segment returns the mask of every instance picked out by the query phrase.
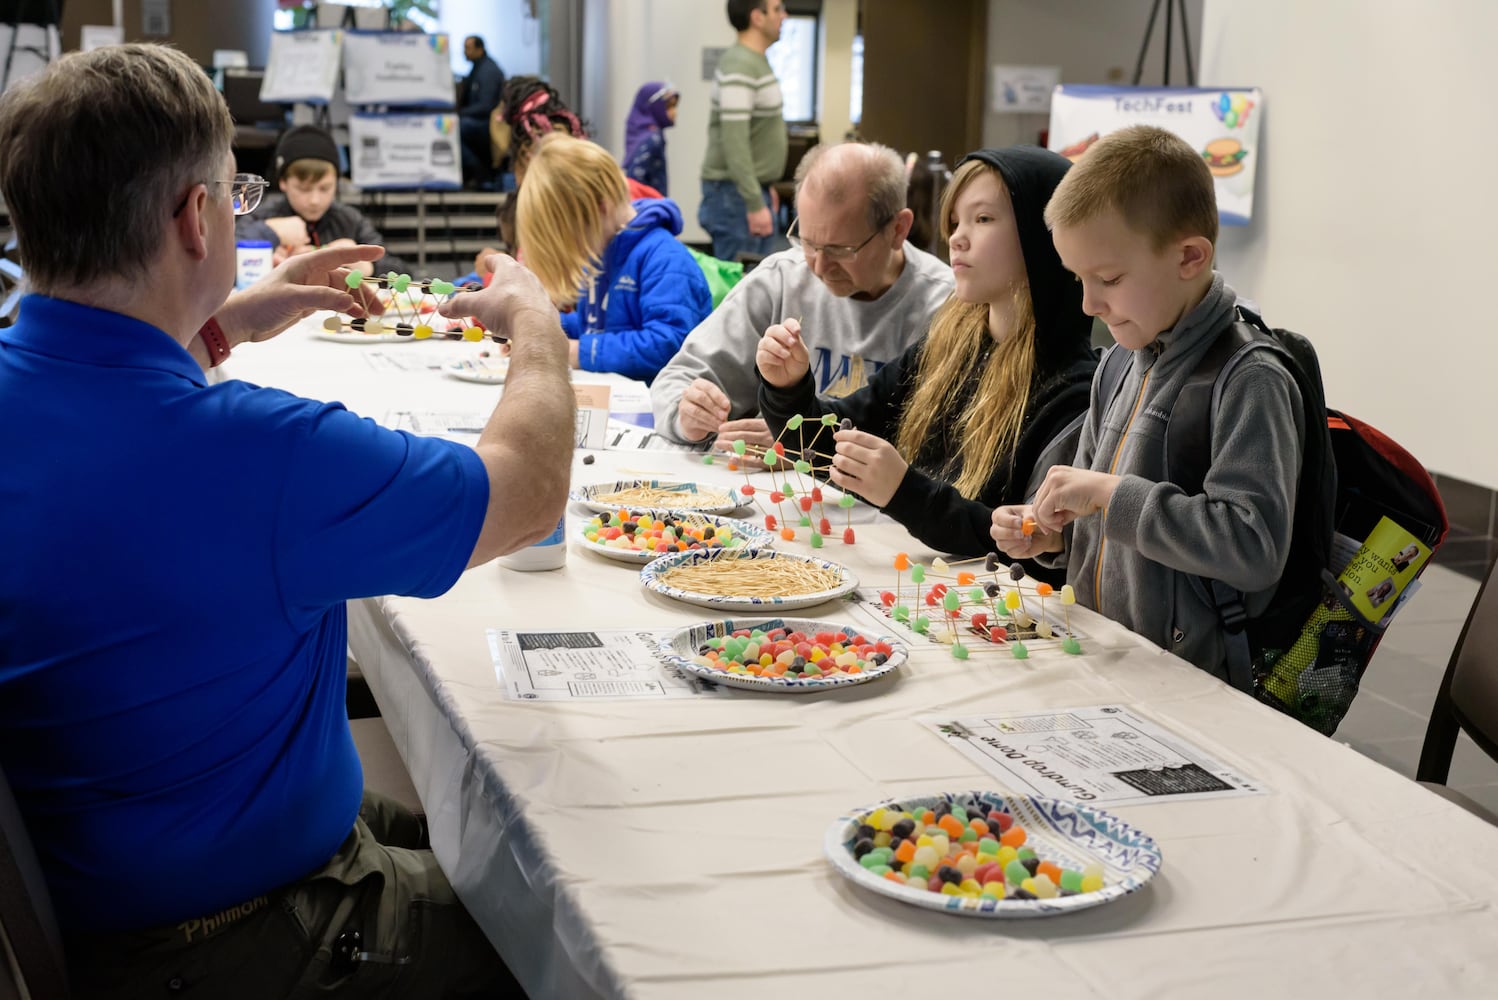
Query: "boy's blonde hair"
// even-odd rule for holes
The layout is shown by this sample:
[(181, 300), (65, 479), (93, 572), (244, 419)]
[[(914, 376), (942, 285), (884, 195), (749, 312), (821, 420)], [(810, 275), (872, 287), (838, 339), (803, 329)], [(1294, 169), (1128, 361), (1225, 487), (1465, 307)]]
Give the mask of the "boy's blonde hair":
[(556, 303), (573, 302), (585, 286), (594, 269), (602, 265), (597, 255), (612, 235), (617, 210), (630, 199), (622, 169), (608, 152), (592, 142), (558, 134), (546, 137), (537, 145), (518, 195), (517, 218), (518, 239), (526, 254), (526, 263)]
[[(902, 412), (895, 442), (899, 453), (912, 464), (934, 433), (954, 433), (959, 439), (957, 453), (962, 465), (953, 485), (964, 498), (976, 499), (1002, 460), (1007, 462), (1021, 434), (1036, 362), (1035, 321), (1028, 283), (1014, 289), (1014, 326), (998, 344), (993, 344), (989, 326), (990, 306), (988, 302), (968, 303), (950, 296), (933, 319), (917, 363), (915, 387)], [(963, 189), (985, 170), (1005, 181), (993, 165), (974, 159), (959, 167), (941, 198), (941, 227), (943, 240), (950, 239), (955, 202)], [(977, 386), (965, 400), (958, 395), (974, 369), (982, 365)], [(949, 424), (946, 415), (959, 402), (963, 408)]]
[(317, 183), (335, 171), (334, 165), (326, 160), (313, 157), (305, 157), (293, 161), (285, 166), (281, 174), (281, 179), (290, 179), (304, 184)]
[(1128, 227), (1146, 236), (1156, 252), (1175, 239), (1201, 235), (1215, 245), (1218, 233), (1218, 214), (1212, 176), (1202, 156), (1175, 134), (1155, 126), (1135, 125), (1110, 133), (1093, 145), (1068, 171), (1045, 208), (1044, 219), (1050, 229), (1082, 225), (1111, 210), (1119, 212)]

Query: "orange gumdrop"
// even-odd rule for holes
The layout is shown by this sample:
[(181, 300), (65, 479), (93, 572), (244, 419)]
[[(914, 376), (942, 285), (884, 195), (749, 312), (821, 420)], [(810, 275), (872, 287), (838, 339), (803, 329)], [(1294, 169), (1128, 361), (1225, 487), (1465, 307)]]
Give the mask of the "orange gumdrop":
[(965, 825), (955, 817), (949, 813), (942, 816), (938, 823), (941, 829), (947, 833), (951, 839), (955, 840), (962, 834)]
[(969, 585), (975, 583), (976, 579), (975, 573), (967, 572), (959, 572), (956, 579), (959, 586)]
[(981, 837), (986, 837), (990, 835), (990, 830), (985, 819), (977, 818), (973, 818), (969, 823), (969, 827), (975, 831)]
[(1053, 586), (1047, 583), (1037, 583), (1036, 590), (1038, 596), (1043, 598), (1053, 595)]
[(793, 529), (789, 527), (781, 528), (780, 534), (782, 539), (790, 541), (795, 539), (795, 533)]
[(916, 851), (916, 847), (914, 841), (906, 838), (896, 850), (894, 855), (896, 859), (904, 863), (909, 863), (913, 858)]
[(1016, 825), (1012, 825), (1009, 830), (1003, 832), (1000, 837), (1000, 841), (1001, 845), (1017, 848), (1023, 845), (1027, 838), (1023, 827)]
[(896, 554), (894, 561), (894, 568), (898, 571), (904, 571), (910, 568), (909, 558), (907, 553), (901, 552)]
[(1033, 535), (1037, 526), (1035, 519), (1031, 517), (1027, 517), (1022, 520), (1021, 530), (1023, 536), (1028, 537)]
[(1059, 866), (1052, 862), (1048, 861), (1043, 861), (1038, 864), (1036, 874), (1048, 876), (1054, 884), (1060, 886), (1061, 874), (1061, 870)]

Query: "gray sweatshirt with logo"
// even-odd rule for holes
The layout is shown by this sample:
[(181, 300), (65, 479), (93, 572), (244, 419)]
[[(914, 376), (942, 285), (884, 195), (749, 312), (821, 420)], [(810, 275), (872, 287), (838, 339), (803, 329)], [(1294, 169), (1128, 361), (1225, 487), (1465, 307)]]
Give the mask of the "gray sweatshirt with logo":
[(1288, 555), (1304, 438), (1304, 406), (1293, 378), (1271, 351), (1252, 351), (1226, 377), (1212, 429), (1210, 467), (1201, 493), (1190, 495), (1166, 481), (1164, 437), (1168, 416), (1187, 377), (1218, 335), (1235, 320), (1236, 294), (1217, 273), (1203, 301), (1149, 346), (1135, 351), (1112, 404), (1101, 399), (1097, 378), (1073, 465), (1122, 476), (1106, 510), (1078, 520), (1068, 529), (1067, 553), (1042, 561), (1065, 566), (1077, 600), (1217, 676), (1226, 678), (1225, 647), (1216, 612), (1191, 589), (1192, 575), (1220, 580), (1244, 592), (1249, 616), (1260, 614), (1269, 602)]
[(682, 346), (650, 385), (656, 432), (688, 444), (675, 420), (682, 393), (699, 376), (717, 384), (730, 400), (730, 420), (757, 415), (759, 381), (755, 358), (759, 341), (769, 326), (797, 317), (811, 357), (811, 371), (818, 392), (841, 397), (862, 386), (880, 367), (898, 358), (924, 335), (934, 314), (951, 293), (953, 282), (951, 267), (907, 242), (904, 246), (905, 262), (899, 278), (877, 300), (834, 296), (813, 273), (800, 250), (792, 249), (768, 256), (730, 291), (720, 305), (688, 335)]

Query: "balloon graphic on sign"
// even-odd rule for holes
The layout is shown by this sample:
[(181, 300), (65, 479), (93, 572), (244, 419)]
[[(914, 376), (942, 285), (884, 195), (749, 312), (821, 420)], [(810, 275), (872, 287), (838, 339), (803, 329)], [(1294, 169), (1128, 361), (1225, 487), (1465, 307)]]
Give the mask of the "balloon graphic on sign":
[(1224, 124), (1227, 128), (1239, 128), (1246, 124), (1250, 112), (1254, 106), (1254, 102), (1241, 94), (1222, 93), (1212, 106), (1215, 114)]

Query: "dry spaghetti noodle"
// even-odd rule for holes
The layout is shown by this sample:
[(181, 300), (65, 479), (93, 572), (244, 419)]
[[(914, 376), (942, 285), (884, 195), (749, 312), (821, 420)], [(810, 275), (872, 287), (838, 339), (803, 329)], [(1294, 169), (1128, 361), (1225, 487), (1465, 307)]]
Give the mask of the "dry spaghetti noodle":
[(651, 486), (642, 483), (631, 487), (607, 493), (594, 494), (591, 498), (593, 502), (617, 507), (658, 509), (667, 508), (701, 508), (735, 506), (727, 492), (697, 487), (690, 489)]
[(830, 591), (842, 584), (843, 576), (839, 571), (792, 559), (755, 558), (751, 555), (739, 556), (735, 555), (679, 566), (663, 572), (658, 578), (661, 583), (687, 592), (727, 597), (766, 598), (787, 598)]

